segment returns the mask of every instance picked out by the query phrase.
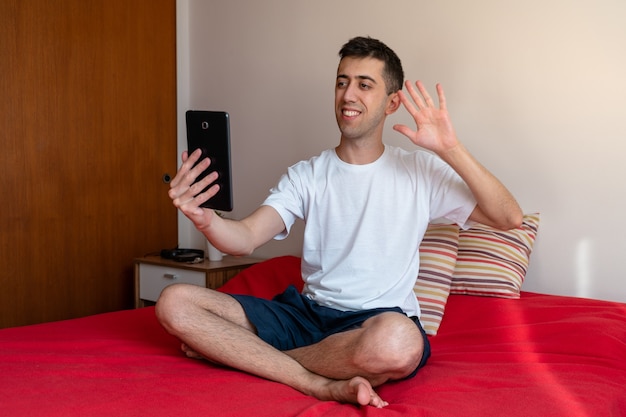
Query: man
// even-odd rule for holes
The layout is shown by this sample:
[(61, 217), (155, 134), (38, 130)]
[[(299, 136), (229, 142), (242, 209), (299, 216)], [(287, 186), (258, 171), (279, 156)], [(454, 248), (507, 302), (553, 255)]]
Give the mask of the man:
[[(168, 331), (182, 340), (184, 350), (189, 357), (200, 357), (285, 384), (317, 398), (380, 407), (388, 405), (373, 389), (386, 381), (412, 377), (430, 356), (430, 346), (418, 319), (420, 309), (412, 289), (419, 267), (418, 248), (429, 221), (443, 216), (463, 226), (477, 221), (504, 229), (520, 226), (523, 212), (507, 189), (471, 156), (457, 138), (448, 115), (443, 88), (436, 86), (440, 105), (436, 106), (421, 82), (406, 84), (409, 97), (401, 91), (404, 71), (396, 54), (380, 41), (361, 37), (352, 39), (341, 48), (335, 90), (335, 114), (341, 134), (339, 146), (289, 168), (261, 207), (241, 221), (222, 219), (212, 211), (198, 207), (218, 191), (217, 184), (200, 195), (195, 195), (217, 179), (213, 173), (197, 184), (191, 184), (211, 163), (206, 159), (192, 169), (200, 154), (183, 155), (183, 164), (172, 182), (169, 194), (175, 204), (213, 244), (226, 253), (244, 256), (273, 238), (284, 238), (297, 218), (305, 219), (302, 273), (305, 285), (301, 295), (291, 287), (270, 302), (247, 296), (231, 296), (200, 287), (181, 284), (166, 288), (157, 303), (157, 317)], [(393, 127), (416, 144), (435, 153), (411, 152), (384, 145), (382, 137), (385, 119), (403, 105), (416, 122), (416, 131), (402, 124)]]

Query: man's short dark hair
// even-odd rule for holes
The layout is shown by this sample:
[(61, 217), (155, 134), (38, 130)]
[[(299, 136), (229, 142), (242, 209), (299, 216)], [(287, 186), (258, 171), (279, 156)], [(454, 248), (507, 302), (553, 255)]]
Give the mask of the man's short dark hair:
[(339, 52), (341, 59), (346, 57), (361, 58), (374, 58), (384, 62), (383, 76), (387, 89), (387, 94), (391, 94), (401, 89), (404, 81), (404, 75), (401, 61), (394, 51), (379, 40), (368, 37), (356, 37), (351, 39), (343, 46)]

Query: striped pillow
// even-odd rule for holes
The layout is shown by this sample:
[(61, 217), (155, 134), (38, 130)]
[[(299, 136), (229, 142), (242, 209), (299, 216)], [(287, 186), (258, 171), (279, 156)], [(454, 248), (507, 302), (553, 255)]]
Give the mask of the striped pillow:
[(432, 335), (436, 334), (443, 316), (450, 289), (451, 281), (457, 257), (459, 230), (458, 225), (438, 224), (430, 224), (419, 247), (420, 261), (420, 267), (417, 280), (414, 286), (414, 291), (419, 301), (421, 313), (420, 321), (427, 334)]
[(521, 286), (526, 274), (533, 245), (537, 234), (539, 223), (539, 213), (525, 215), (521, 227), (507, 231), (503, 231), (483, 225), (477, 225), (466, 230), (461, 230), (459, 234), (459, 245), (457, 261), (452, 280), (451, 293), (509, 298), (519, 298)]

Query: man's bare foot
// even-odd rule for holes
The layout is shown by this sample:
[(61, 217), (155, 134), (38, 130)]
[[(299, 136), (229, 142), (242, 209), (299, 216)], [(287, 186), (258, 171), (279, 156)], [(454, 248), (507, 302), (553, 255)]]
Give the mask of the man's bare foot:
[(345, 403), (350, 403), (364, 406), (369, 405), (378, 408), (382, 408), (388, 405), (374, 390), (369, 382), (365, 378), (359, 377), (355, 377), (349, 380), (330, 381), (326, 386), (328, 397), (323, 394), (320, 396), (314, 395), (321, 400), (330, 399)]
[[(372, 387), (367, 379), (360, 377), (355, 377), (349, 380), (329, 380), (325, 385), (321, 386), (319, 392), (313, 392), (310, 394), (321, 400), (333, 400), (344, 403), (349, 403), (363, 406), (370, 405), (378, 408), (382, 408), (388, 405), (387, 401), (382, 400)], [(184, 343), (181, 343), (181, 349), (186, 356), (193, 359), (198, 359), (205, 360), (205, 358)]]
[(187, 345), (184, 343), (181, 344), (181, 349), (186, 356), (193, 359), (204, 359), (204, 357), (196, 352)]

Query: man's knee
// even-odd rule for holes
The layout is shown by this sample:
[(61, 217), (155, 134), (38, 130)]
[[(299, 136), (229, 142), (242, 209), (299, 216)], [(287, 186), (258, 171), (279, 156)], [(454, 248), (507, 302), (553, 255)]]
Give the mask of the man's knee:
[(189, 284), (175, 284), (167, 287), (163, 290), (156, 304), (156, 317), (167, 331), (179, 337), (190, 332), (195, 332), (199, 321), (205, 323), (215, 320), (225, 320), (251, 331), (256, 331), (248, 319), (240, 303), (231, 296), (211, 289)]
[(189, 303), (190, 295), (191, 292), (188, 284), (174, 284), (164, 288), (157, 301), (155, 308), (155, 314), (160, 323), (169, 331), (176, 327), (183, 313), (183, 307)]
[(366, 329), (363, 350), (364, 356), (361, 358), (376, 366), (378, 372), (389, 374), (389, 379), (401, 379), (412, 373), (420, 363), (424, 350), (424, 342), (422, 334), (414, 322), (403, 314), (395, 313), (385, 313), (369, 319), (364, 325)]

